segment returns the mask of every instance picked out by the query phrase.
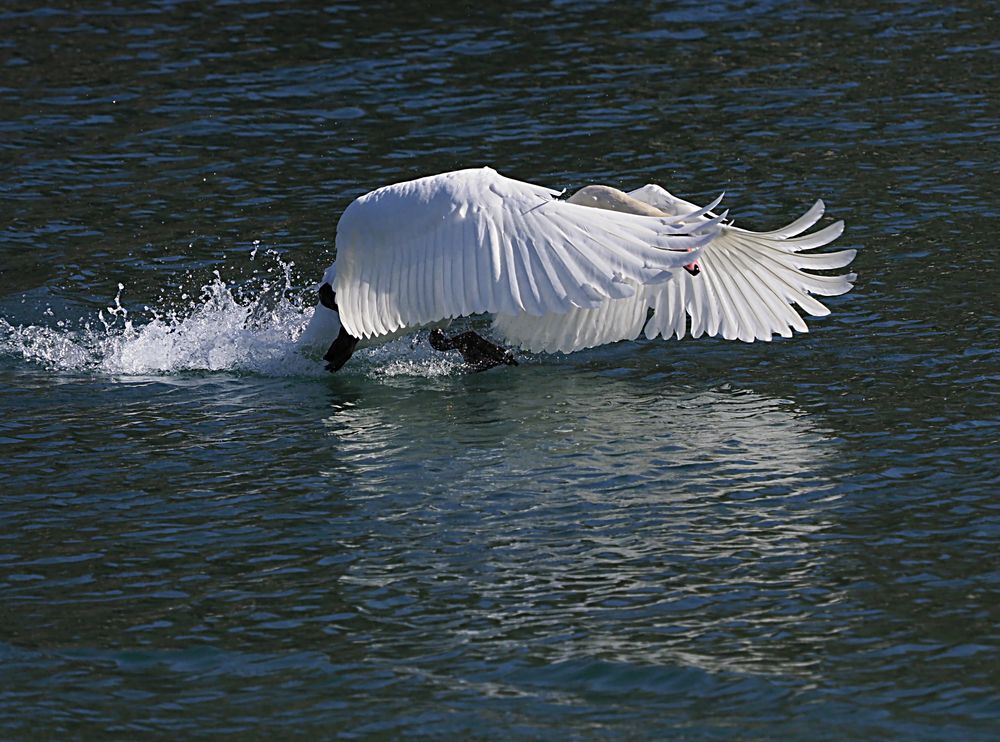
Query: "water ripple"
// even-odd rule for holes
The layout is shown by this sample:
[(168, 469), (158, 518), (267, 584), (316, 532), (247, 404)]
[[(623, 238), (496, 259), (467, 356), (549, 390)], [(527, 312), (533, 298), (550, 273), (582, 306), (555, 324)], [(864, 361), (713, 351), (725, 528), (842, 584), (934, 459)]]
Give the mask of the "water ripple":
[[(987, 4), (873, 3), (832, 7), (782, 2), (655, 5), (519, 2), (458, 7), (433, 2), (417, 14), (391, 4), (165, 3), (149, 9), (115, 3), (69, 9), (14, 2), (0, 11), (3, 224), (0, 231), (0, 728), (7, 737), (289, 733), (353, 737), (816, 739), (993, 739), (997, 720), (996, 568), (1000, 363), (996, 303), (996, 51)], [(595, 180), (629, 188), (654, 181), (695, 200), (725, 190), (739, 224), (766, 229), (823, 196), (831, 218), (845, 218), (860, 280), (806, 336), (743, 347), (710, 340), (621, 344), (563, 357), (526, 357), (520, 368), (466, 376), (454, 357), (431, 354), (419, 336), (362, 352), (336, 377), (293, 347), (314, 301), (308, 288), (331, 258), (339, 210), (362, 191), (409, 176), (480, 164), (561, 189)]]

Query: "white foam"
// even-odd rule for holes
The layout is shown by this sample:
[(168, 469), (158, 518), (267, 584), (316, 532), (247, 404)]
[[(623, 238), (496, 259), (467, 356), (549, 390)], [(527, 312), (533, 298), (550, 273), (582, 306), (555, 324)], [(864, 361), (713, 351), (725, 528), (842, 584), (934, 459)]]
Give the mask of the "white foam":
[(358, 365), (368, 376), (390, 378), (402, 376), (411, 376), (432, 377), (445, 376), (458, 372), (463, 365), (462, 357), (456, 352), (444, 353), (431, 349), (425, 333), (409, 338), (399, 338), (383, 345), (366, 348), (356, 353), (349, 364), (358, 361)]
[[(274, 268), (238, 287), (223, 280), (218, 270), (193, 299), (184, 288), (177, 289), (182, 309), (127, 310), (121, 303), (126, 289), (121, 283), (113, 304), (95, 317), (56, 321), (55, 327), (43, 325), (14, 326), (0, 316), (0, 353), (59, 372), (83, 372), (107, 375), (156, 375), (195, 371), (252, 373), (270, 376), (328, 376), (316, 353), (304, 352), (297, 342), (313, 313), (314, 292), (293, 288), (292, 265), (271, 254), (279, 267), (280, 279), (273, 279)], [(438, 376), (452, 373), (461, 365), (460, 360), (431, 351), (426, 342), (403, 338), (381, 346), (359, 350), (340, 374), (361, 374), (374, 378), (405, 375)], [(169, 297), (160, 297), (163, 304), (170, 304)]]

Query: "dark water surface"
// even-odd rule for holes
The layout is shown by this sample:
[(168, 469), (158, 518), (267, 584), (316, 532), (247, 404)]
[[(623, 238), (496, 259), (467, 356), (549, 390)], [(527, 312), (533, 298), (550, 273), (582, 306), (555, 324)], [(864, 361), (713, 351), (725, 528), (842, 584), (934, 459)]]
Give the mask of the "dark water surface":
[[(446, 3), (126, 2), (12, 3), (0, 9), (0, 730), (2, 738), (210, 734), (375, 737), (779, 739), (992, 739), (1000, 727), (1000, 452), (1000, 274), (997, 253), (1000, 34), (994, 2), (735, 3)], [(557, 188), (595, 181), (631, 188), (653, 181), (697, 201), (723, 191), (738, 223), (762, 229), (780, 226), (821, 196), (849, 228), (839, 245), (858, 248), (859, 284), (804, 336), (754, 346), (714, 340), (626, 343), (567, 356), (528, 356), (519, 368), (468, 376), (409, 338), (361, 355), (335, 378), (291, 349), (314, 301), (308, 288), (331, 260), (336, 219), (352, 197), (386, 182), (479, 164)]]

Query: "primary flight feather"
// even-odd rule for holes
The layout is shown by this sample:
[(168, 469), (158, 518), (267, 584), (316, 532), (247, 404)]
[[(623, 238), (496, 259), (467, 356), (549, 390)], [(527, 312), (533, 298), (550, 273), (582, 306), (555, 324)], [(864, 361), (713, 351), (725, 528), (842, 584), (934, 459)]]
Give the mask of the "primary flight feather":
[[(807, 214), (781, 230), (759, 234), (735, 227), (713, 212), (718, 200), (701, 209), (651, 184), (627, 194), (605, 186), (589, 186), (571, 194), (506, 178), (488, 167), (446, 173), (386, 186), (361, 196), (348, 206), (337, 225), (336, 259), (321, 283), (320, 303), (303, 337), (306, 343), (334, 342), (327, 354), (328, 368), (335, 370), (346, 362), (359, 340), (387, 338), (408, 330), (474, 314), (492, 314), (495, 330), (507, 343), (530, 351), (567, 352), (625, 339), (682, 336), (707, 334), (751, 341), (808, 329), (791, 303), (816, 316), (829, 313), (811, 294), (830, 296), (849, 291), (855, 275), (827, 276), (804, 271), (843, 267), (854, 258), (854, 250), (822, 254), (801, 252), (827, 244), (843, 231), (840, 221), (806, 237), (798, 237), (818, 220), (824, 208), (819, 201)], [(459, 349), (471, 367), (478, 369), (514, 362), (513, 355), (468, 332), (449, 340), (438, 330), (431, 338), (434, 347)]]

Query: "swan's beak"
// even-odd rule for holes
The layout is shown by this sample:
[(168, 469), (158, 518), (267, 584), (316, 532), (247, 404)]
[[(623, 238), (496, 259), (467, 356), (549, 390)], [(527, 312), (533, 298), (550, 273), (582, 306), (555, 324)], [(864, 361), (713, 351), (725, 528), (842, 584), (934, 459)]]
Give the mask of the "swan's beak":
[[(686, 270), (690, 275), (694, 276), (698, 276), (701, 271), (700, 266), (697, 260), (690, 263), (683, 265), (684, 270)], [(691, 253), (691, 248), (687, 251)]]
[(341, 323), (339, 317), (339, 309), (336, 302), (336, 295), (330, 284), (325, 282), (321, 286), (318, 292), (320, 305), (315, 309), (314, 320), (318, 314), (331, 315), (336, 318), (336, 323), (339, 327), (335, 338), (324, 355), (324, 360), (327, 361), (326, 370), (333, 372), (339, 370), (351, 357), (359, 340), (348, 333)]
[(336, 295), (329, 283), (323, 283), (318, 290), (318, 296), (321, 305), (339, 314), (339, 308), (336, 302)]
[(338, 336), (342, 327), (335, 301), (330, 302), (333, 307), (323, 301), (327, 289), (332, 296), (333, 292), (327, 283), (320, 288), (320, 301), (315, 308), (313, 315), (298, 341), (300, 346), (320, 352), (324, 351), (332, 340)]

